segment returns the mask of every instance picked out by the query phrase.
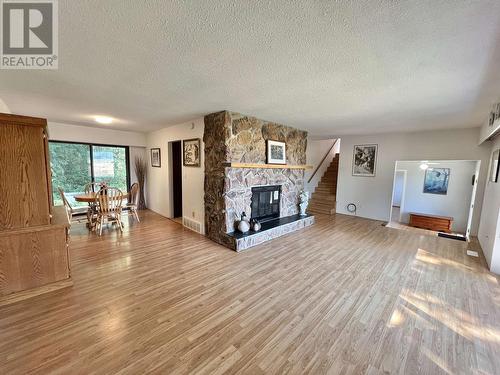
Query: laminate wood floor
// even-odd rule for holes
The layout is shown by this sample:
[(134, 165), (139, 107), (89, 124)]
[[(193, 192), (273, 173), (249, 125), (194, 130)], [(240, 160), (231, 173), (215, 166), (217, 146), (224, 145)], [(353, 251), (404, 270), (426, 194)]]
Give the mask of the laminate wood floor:
[(340, 215), (318, 217), (315, 225), (243, 253), (236, 253), (151, 212), (142, 212), (140, 223), (129, 222), (121, 236), (117, 230), (105, 230), (101, 238), (87, 232), (82, 223), (73, 226), (71, 243), (73, 287), (0, 308), (0, 374), (50, 373), (57, 374), (209, 374), (324, 374), (380, 374), (384, 373), (469, 374), (500, 374), (500, 289), (497, 278), (486, 270), (483, 260), (466, 256), (466, 243), (382, 227), (380, 222)]

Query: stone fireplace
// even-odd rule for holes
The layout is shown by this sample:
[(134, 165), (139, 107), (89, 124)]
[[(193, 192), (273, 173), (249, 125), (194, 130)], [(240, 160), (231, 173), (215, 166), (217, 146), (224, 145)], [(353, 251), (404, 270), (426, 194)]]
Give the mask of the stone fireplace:
[[(313, 223), (313, 216), (298, 218), (298, 196), (304, 185), (304, 169), (266, 168), (266, 139), (286, 142), (287, 164), (302, 165), (306, 163), (307, 132), (282, 125), (227, 111), (223, 111), (205, 116), (204, 142), (205, 146), (205, 223), (207, 236), (217, 242), (238, 251)], [(267, 224), (261, 232), (243, 236), (235, 232), (235, 223), (244, 211), (249, 217), (259, 210)], [(234, 163), (252, 163), (254, 168), (234, 167)], [(270, 228), (273, 220), (283, 220), (279, 229)], [(260, 203), (254, 203), (253, 198), (256, 192)], [(269, 206), (264, 205), (266, 198), (271, 202)], [(272, 192), (265, 191), (271, 187), (275, 188)], [(262, 168), (256, 166), (263, 163)]]

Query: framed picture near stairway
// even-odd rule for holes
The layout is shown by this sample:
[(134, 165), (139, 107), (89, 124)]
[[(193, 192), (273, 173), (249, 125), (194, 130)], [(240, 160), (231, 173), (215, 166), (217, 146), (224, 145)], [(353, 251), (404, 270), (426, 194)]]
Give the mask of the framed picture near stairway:
[(353, 155), (352, 176), (374, 177), (376, 172), (376, 164), (377, 160), (378, 144), (370, 144), (366, 145), (354, 145)]

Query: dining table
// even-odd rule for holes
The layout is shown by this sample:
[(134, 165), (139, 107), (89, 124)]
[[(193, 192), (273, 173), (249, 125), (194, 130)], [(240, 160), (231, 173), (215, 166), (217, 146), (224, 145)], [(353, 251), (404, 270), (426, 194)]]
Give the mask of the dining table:
[[(95, 206), (96, 202), (96, 193), (92, 192), (88, 193), (84, 193), (73, 196), (74, 200), (78, 202), (85, 203), (89, 205), (87, 216), (87, 226), (89, 230), (93, 231), (96, 225), (95, 218), (95, 214), (97, 211)], [(128, 193), (124, 193), (120, 196), (124, 199), (127, 199), (129, 195)], [(115, 199), (119, 199), (119, 196), (116, 196)]]
[[(73, 197), (75, 201), (79, 202), (88, 203), (95, 203), (96, 197), (96, 193), (82, 193), (84, 194), (80, 194), (76, 195)], [(123, 199), (127, 199), (128, 197), (128, 193), (123, 193), (125, 194), (122, 194)], [(115, 197), (115, 199), (118, 199), (118, 197)]]

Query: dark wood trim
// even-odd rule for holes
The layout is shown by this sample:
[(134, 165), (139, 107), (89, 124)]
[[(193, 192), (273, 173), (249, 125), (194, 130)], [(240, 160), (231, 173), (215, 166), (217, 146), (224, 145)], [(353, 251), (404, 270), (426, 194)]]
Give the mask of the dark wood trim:
[(126, 181), (127, 191), (130, 191), (131, 185), (131, 179), (130, 174), (131, 176), (130, 170), (131, 172), (130, 165), (130, 153), (129, 146), (126, 146), (125, 149), (125, 156), (126, 170), (127, 172), (126, 177)]
[(182, 187), (183, 183), (182, 179), (183, 169), (183, 142), (179, 140), (171, 142), (172, 160), (171, 158), (172, 177), (172, 181), (173, 217), (175, 218), (179, 217), (183, 217), (183, 200)]
[(89, 144), (88, 146), (89, 148), (90, 162), (91, 180), (92, 183), (95, 183), (94, 163), (94, 153), (92, 145)]

